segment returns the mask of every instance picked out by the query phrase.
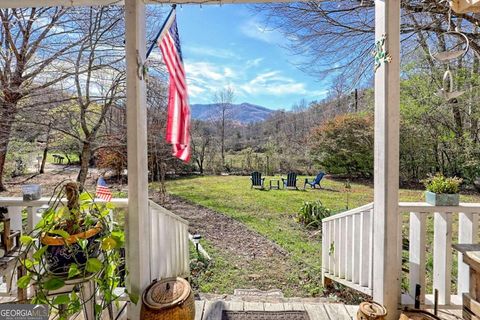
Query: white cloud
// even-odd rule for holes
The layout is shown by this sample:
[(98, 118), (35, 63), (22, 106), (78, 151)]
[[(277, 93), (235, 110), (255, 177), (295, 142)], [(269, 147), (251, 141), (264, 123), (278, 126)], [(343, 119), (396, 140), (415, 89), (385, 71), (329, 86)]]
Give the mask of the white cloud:
[(233, 51), (226, 49), (219, 49), (211, 48), (203, 46), (184, 46), (183, 48), (186, 54), (205, 56), (206, 56), (223, 59), (237, 59), (239, 58), (237, 54), (236, 55)]
[(254, 67), (256, 67), (260, 65), (260, 63), (265, 59), (263, 58), (255, 58), (257, 59), (247, 60), (246, 64), (247, 68)]
[(186, 63), (185, 66), (187, 76), (193, 79), (197, 78), (218, 81), (226, 76), (224, 72), (218, 67), (210, 63), (206, 62), (193, 62), (189, 63)]
[(316, 99), (325, 95), (325, 92), (319, 91), (309, 90), (306, 83), (298, 81), (289, 77), (279, 70), (266, 69), (261, 67), (262, 57), (248, 61), (244, 64), (232, 64), (228, 65), (211, 63), (202, 61), (195, 61), (187, 60), (185, 64), (190, 97), (193, 103), (211, 103), (214, 93), (226, 87), (234, 88), (236, 101), (250, 101), (253, 97), (264, 96), (269, 96), (281, 99), (288, 99), (294, 96), (312, 97)]
[(307, 92), (305, 84), (300, 82), (297, 82), (293, 79), (283, 76), (280, 71), (268, 71), (258, 75), (247, 83), (241, 85), (242, 90), (243, 90), (249, 94), (268, 94), (280, 96), (290, 94), (306, 94)]
[(271, 44), (280, 44), (284, 42), (284, 38), (280, 32), (274, 29), (270, 29), (266, 26), (260, 22), (255, 19), (248, 19), (240, 28), (241, 32), (245, 35), (251, 38)]

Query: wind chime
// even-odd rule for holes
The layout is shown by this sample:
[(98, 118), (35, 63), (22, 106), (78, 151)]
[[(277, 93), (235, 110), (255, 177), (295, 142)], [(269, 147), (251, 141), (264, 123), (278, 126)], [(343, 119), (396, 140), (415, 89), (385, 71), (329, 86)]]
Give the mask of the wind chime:
[(448, 13), (448, 20), (449, 30), (445, 32), (440, 36), (444, 39), (454, 37), (460, 40), (457, 44), (450, 48), (447, 49), (448, 43), (445, 43), (445, 51), (432, 52), (430, 49), (430, 56), (436, 61), (446, 65), (446, 70), (443, 76), (442, 86), (435, 95), (444, 99), (449, 103), (453, 103), (457, 101), (456, 99), (465, 93), (465, 91), (457, 91), (454, 87), (454, 81), (452, 72), (450, 69), (450, 63), (455, 60), (463, 58), (468, 52), (470, 45), (468, 37), (460, 31), (461, 23), (460, 19), (455, 30), (452, 30), (451, 18), (453, 2), (450, 0), (451, 7)]

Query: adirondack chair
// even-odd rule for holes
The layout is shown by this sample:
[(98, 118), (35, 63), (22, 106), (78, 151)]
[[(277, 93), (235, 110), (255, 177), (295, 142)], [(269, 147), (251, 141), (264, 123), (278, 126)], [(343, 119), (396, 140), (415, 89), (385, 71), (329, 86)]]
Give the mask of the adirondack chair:
[(252, 182), (251, 188), (257, 188), (264, 189), (264, 182), (265, 178), (262, 178), (260, 172), (253, 172), (251, 175), (251, 184)]
[(315, 189), (316, 184), (317, 186), (318, 184), (321, 189), (321, 184), (320, 186), (321, 181), (325, 175), (325, 173), (323, 172), (319, 172), (317, 176), (313, 179), (310, 179), (311, 180), (313, 181), (309, 181), (309, 179), (310, 178), (306, 178), (305, 180), (304, 187), (305, 190), (307, 184), (311, 186), (311, 187)]
[(287, 174), (287, 178), (282, 178), (282, 180), (283, 184), (286, 189), (293, 189), (298, 190), (298, 188), (296, 184), (298, 179), (297, 178), (297, 174), (293, 172), (291, 172)]

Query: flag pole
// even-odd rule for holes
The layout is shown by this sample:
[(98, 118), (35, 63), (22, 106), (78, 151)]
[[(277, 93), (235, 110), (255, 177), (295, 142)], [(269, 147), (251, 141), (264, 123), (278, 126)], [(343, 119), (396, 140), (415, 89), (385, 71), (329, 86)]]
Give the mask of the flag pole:
[(146, 58), (147, 60), (149, 56), (155, 46), (156, 46), (158, 39), (160, 36), (171, 16), (176, 8), (176, 4), (172, 4), (172, 8), (166, 19), (163, 24), (156, 36), (153, 42), (148, 50), (146, 54)]

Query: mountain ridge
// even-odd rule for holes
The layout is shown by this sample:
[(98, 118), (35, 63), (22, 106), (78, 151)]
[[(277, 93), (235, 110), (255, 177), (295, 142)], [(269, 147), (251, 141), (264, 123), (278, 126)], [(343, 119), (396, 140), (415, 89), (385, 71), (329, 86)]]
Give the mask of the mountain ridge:
[[(229, 111), (229, 119), (235, 121), (246, 124), (251, 123), (264, 121), (273, 114), (274, 110), (261, 106), (245, 102), (238, 104), (231, 104)], [(210, 120), (218, 118), (219, 108), (220, 110), (219, 104), (211, 103), (213, 104), (192, 104), (191, 109), (192, 119), (201, 120)]]

